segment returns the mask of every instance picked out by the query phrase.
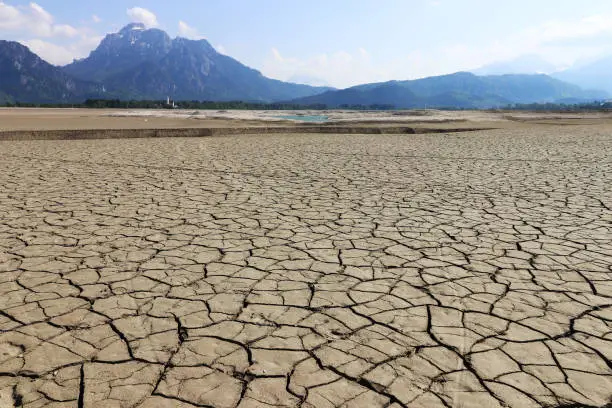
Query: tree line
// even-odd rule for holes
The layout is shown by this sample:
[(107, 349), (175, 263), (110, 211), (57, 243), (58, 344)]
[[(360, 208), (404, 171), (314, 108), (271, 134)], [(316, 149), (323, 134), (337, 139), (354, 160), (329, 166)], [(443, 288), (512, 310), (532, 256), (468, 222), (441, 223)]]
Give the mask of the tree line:
[[(26, 103), (20, 102), (6, 103), (0, 106), (11, 107), (67, 108), (112, 109), (204, 109), (227, 110), (325, 110), (330, 108), (324, 104), (317, 104), (271, 103), (236, 101), (175, 101), (175, 104), (168, 104), (166, 100), (131, 100), (109, 99), (88, 99), (81, 103)], [(585, 111), (612, 111), (612, 101), (592, 101), (594, 102), (576, 103), (517, 103), (486, 110), (535, 111), (576, 112)], [(397, 110), (396, 106), (389, 104), (372, 104), (368, 105), (358, 104), (342, 104), (337, 109), (352, 110)], [(472, 110), (476, 108), (462, 107), (432, 107), (430, 109), (451, 110)]]
[(286, 103), (265, 103), (255, 102), (233, 101), (216, 102), (214, 101), (174, 101), (174, 104), (168, 104), (166, 100), (131, 100), (109, 99), (88, 99), (81, 103), (28, 103), (20, 102), (6, 103), (0, 106), (11, 107), (69, 108), (114, 109), (173, 109), (177, 108), (184, 109), (211, 109), (256, 110), (304, 110), (308, 109), (319, 110), (327, 109), (327, 105), (319, 104), (305, 105)]
[(501, 108), (503, 110), (545, 111), (566, 112), (597, 111), (608, 111), (612, 110), (612, 102), (608, 101), (594, 101), (592, 102), (576, 103), (572, 104), (566, 103), (535, 103), (511, 104)]
[[(88, 99), (82, 103), (26, 103), (22, 102), (6, 103), (0, 106), (11, 107), (67, 108), (113, 109), (205, 109), (228, 110), (325, 110), (329, 108), (326, 104), (313, 104), (275, 103), (252, 102), (238, 101), (175, 101), (169, 104), (167, 100), (131, 100), (109, 99)], [(391, 110), (395, 109), (395, 105), (378, 104), (364, 105), (360, 104), (346, 105), (339, 106), (340, 109), (353, 110)]]

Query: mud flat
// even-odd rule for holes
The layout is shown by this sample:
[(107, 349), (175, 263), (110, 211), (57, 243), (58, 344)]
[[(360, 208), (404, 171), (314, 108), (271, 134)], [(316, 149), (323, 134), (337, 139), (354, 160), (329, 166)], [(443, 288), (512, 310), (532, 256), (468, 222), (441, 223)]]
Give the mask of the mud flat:
[(20, 140), (0, 143), (0, 407), (440, 407), (558, 407), (573, 404), (600, 407), (612, 402), (612, 130), (603, 118), (594, 125), (558, 125), (505, 121), (496, 130), (435, 134), (256, 134), (213, 137), (76, 140)]
[(200, 128), (295, 126), (305, 126), (307, 122), (296, 120), (283, 120), (280, 116), (291, 116), (295, 117), (316, 115), (327, 117), (329, 125), (344, 126), (386, 126), (483, 127), (518, 126), (523, 122), (533, 122), (539, 120), (548, 120), (576, 122), (576, 118), (608, 123), (612, 121), (612, 113), (574, 114), (535, 113), (523, 112), (446, 111), (428, 110), (398, 111), (344, 111), (340, 110), (320, 111), (251, 111), (229, 110), (125, 110), (99, 109), (28, 109), (0, 108), (0, 131), (35, 130), (78, 130), (97, 129), (101, 130), (114, 129), (155, 129)]
[[(392, 127), (443, 128), (477, 128), (522, 127), (522, 125), (549, 124), (555, 125), (566, 124), (612, 124), (612, 113), (607, 112), (595, 113), (573, 113), (466, 111), (413, 110), (403, 111), (345, 111), (341, 110), (315, 111), (188, 110), (124, 110), (102, 109), (50, 109), (28, 108), (0, 108), (0, 132), (17, 131), (94, 130), (176, 129), (228, 128), (324, 126)], [(298, 117), (323, 116), (329, 119), (325, 123), (310, 123), (306, 120), (300, 121)], [(281, 119), (284, 116), (291, 116), (297, 120)]]

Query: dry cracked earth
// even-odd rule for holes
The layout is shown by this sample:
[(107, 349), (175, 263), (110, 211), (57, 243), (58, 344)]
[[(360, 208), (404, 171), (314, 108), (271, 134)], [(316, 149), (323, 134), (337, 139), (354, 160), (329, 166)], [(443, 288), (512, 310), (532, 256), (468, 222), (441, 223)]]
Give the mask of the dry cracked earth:
[(612, 134), (605, 126), (537, 126), (469, 133), (430, 135), (257, 135), (192, 139), (156, 139), (2, 142), (0, 169), (0, 407), (426, 407), (514, 407), (607, 406), (612, 400)]

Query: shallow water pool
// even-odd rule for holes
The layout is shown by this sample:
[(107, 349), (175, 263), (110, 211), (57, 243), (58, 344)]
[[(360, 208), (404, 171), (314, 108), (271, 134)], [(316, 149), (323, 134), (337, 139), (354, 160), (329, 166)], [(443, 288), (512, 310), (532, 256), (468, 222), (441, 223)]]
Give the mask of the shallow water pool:
[(300, 121), (322, 123), (328, 121), (328, 116), (320, 115), (283, 115), (274, 117), (281, 119)]

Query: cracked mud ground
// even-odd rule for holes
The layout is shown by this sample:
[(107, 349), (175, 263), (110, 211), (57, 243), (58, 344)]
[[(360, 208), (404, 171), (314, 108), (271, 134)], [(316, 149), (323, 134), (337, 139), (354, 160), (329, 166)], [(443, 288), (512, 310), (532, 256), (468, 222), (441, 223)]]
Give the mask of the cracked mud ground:
[(606, 406), (612, 398), (612, 136), (608, 127), (538, 126), (473, 133), (405, 136), (261, 135), (196, 139), (158, 139), (4, 142), (0, 149), (0, 406), (48, 407), (513, 407)]

